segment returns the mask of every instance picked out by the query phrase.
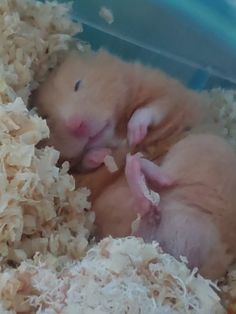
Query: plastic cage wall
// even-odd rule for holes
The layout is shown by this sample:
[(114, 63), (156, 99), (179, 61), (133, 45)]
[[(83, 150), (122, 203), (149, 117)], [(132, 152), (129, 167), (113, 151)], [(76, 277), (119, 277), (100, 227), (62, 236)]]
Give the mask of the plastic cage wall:
[[(95, 50), (102, 46), (128, 60), (139, 59), (144, 63), (159, 67), (171, 75), (181, 80), (191, 88), (200, 89), (220, 86), (231, 88), (236, 88), (236, 0), (73, 0), (72, 19), (78, 19), (83, 25), (84, 32), (79, 34), (79, 38), (90, 43)], [(112, 11), (114, 18), (114, 22), (109, 24), (99, 16), (99, 11), (103, 5)], [(58, 0), (63, 3), (67, 1)]]

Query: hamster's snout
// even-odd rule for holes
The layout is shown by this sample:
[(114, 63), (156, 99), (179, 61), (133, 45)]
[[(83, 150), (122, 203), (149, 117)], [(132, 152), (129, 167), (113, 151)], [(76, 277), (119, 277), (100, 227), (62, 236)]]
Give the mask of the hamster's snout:
[(87, 121), (81, 117), (77, 116), (76, 116), (69, 118), (65, 123), (66, 129), (67, 129), (69, 134), (75, 137), (88, 137), (89, 135), (89, 125), (88, 121)]

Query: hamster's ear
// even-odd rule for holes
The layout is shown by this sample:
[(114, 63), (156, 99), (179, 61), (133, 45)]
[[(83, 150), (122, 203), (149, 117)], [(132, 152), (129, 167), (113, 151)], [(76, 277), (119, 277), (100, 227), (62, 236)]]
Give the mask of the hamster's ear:
[(97, 58), (100, 60), (113, 60), (114, 58), (114, 56), (108, 51), (103, 48), (99, 48), (99, 49), (96, 53)]
[(71, 49), (73, 50), (69, 50), (67, 56), (67, 58), (73, 59), (77, 59), (79, 56), (80, 58), (83, 57), (83, 53), (77, 49)]
[(101, 47), (97, 50), (97, 54), (102, 55), (110, 54), (110, 52), (108, 52), (105, 48)]
[(99, 62), (105, 61), (106, 62), (114, 59), (114, 56), (109, 52), (103, 48), (99, 48), (97, 51), (91, 50), (84, 52), (78, 51), (80, 50), (74, 49), (70, 50), (68, 54), (69, 56), (69, 58), (78, 58), (86, 60), (95, 59), (99, 60)]

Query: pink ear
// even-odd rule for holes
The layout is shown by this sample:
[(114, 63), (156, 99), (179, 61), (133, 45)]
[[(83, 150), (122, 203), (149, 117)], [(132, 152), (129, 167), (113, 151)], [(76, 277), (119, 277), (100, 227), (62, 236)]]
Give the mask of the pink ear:
[(70, 118), (69, 118), (66, 123), (66, 127), (69, 133), (74, 136), (77, 137), (82, 137), (88, 135), (88, 130), (89, 132), (88, 125), (88, 124), (86, 120), (82, 119), (83, 118), (79, 116), (75, 116)]

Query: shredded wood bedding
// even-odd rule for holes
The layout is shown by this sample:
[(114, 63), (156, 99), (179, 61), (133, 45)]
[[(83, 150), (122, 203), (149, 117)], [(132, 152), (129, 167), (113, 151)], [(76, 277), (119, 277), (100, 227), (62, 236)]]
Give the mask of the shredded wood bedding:
[(141, 240), (134, 237), (119, 239), (106, 238), (89, 250), (84, 258), (79, 262), (73, 262), (52, 258), (43, 259), (38, 256), (32, 261), (24, 261), (17, 270), (5, 272), (0, 278), (0, 293), (5, 296), (3, 304), (6, 308), (14, 300), (13, 307), (19, 309), (19, 304), (22, 304), (22, 311), (37, 309), (37, 313), (62, 313), (66, 314), (83, 313), (120, 313), (148, 313), (152, 314), (179, 313), (194, 313), (198, 314), (215, 313), (224, 313), (217, 295), (213, 290), (213, 285), (199, 276), (195, 277), (187, 268), (183, 262), (178, 262), (171, 256), (163, 253), (157, 244), (144, 244)]
[(77, 258), (85, 254), (85, 250), (88, 244), (88, 237), (94, 221), (94, 213), (87, 211), (91, 204), (86, 200), (90, 192), (85, 188), (76, 192), (74, 180), (68, 173), (68, 164), (64, 163), (60, 170), (56, 165), (60, 154), (52, 148), (37, 149), (36, 144), (42, 139), (49, 136), (49, 130), (45, 122), (32, 111), (27, 110), (26, 105), (30, 91), (45, 75), (49, 69), (57, 64), (70, 45), (72, 35), (82, 30), (81, 26), (73, 23), (68, 19), (67, 14), (69, 8), (55, 3), (42, 4), (38, 2), (23, 0), (3, 0), (0, 4), (0, 40), (1, 44), (0, 53), (0, 159), (1, 192), (0, 205), (0, 252), (2, 266), (7, 260), (16, 263), (33, 256), (37, 252), (45, 253), (50, 252), (56, 255), (66, 254)]
[[(51, 2), (42, 3), (31, 0), (0, 0), (0, 6), (0, 162), (0, 268), (0, 314), (30, 313), (47, 314), (62, 313), (67, 314), (88, 313), (138, 313), (182, 313), (224, 313), (215, 285), (187, 269), (184, 260), (180, 262), (162, 252), (157, 243), (145, 244), (139, 239), (133, 238), (116, 239), (108, 238), (98, 244), (88, 243), (95, 217), (88, 199), (90, 192), (86, 187), (76, 191), (73, 177), (68, 174), (69, 165), (65, 162), (60, 169), (56, 164), (60, 154), (52, 148), (36, 148), (37, 143), (50, 135), (45, 121), (38, 116), (35, 111), (27, 109), (28, 98), (31, 90), (44, 79), (48, 71), (60, 62), (68, 49), (74, 44), (73, 35), (82, 31), (81, 25), (70, 20), (69, 14), (70, 6)], [(219, 90), (210, 91), (210, 95), (217, 104), (214, 108), (214, 113), (228, 140), (235, 146), (236, 92)], [(232, 270), (223, 288), (233, 298), (236, 288), (234, 270)], [(117, 170), (113, 160), (109, 156), (105, 161), (111, 172)], [(75, 44), (82, 50), (88, 47), (79, 41)]]

